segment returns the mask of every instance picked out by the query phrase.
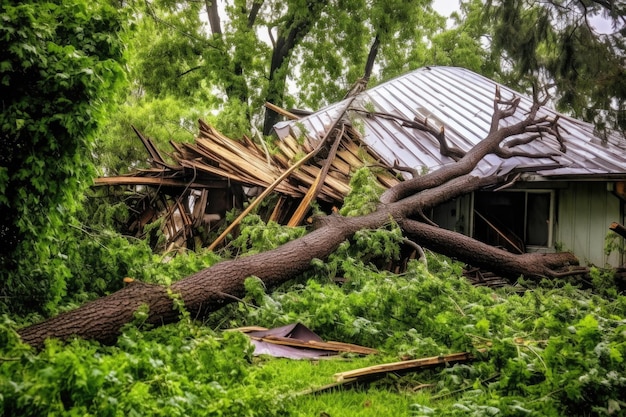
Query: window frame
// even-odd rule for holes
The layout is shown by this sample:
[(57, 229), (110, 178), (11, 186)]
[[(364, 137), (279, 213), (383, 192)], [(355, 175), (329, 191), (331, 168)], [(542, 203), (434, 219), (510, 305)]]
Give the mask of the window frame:
[[(554, 244), (555, 215), (556, 205), (556, 195), (555, 190), (538, 188), (536, 189), (513, 189), (498, 191), (496, 193), (524, 193), (524, 209), (523, 224), (524, 236), (519, 237), (523, 240), (527, 252), (533, 252), (546, 251), (553, 248)], [(528, 197), (530, 193), (537, 194), (549, 194), (548, 227), (547, 246), (533, 245), (526, 244), (528, 231), (527, 232), (528, 216)], [(471, 236), (474, 237), (476, 233), (475, 228), (475, 222), (476, 192), (473, 192), (471, 196), (470, 224)]]

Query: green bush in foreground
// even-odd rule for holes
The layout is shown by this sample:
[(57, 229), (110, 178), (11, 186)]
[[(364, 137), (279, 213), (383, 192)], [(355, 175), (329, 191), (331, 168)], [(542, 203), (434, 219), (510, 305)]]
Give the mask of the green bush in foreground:
[(272, 416), (284, 415), (284, 410), (269, 382), (271, 374), (251, 366), (251, 348), (244, 335), (236, 333), (217, 334), (208, 329), (185, 320), (177, 324), (148, 331), (129, 325), (114, 347), (104, 347), (92, 342), (76, 340), (64, 345), (51, 340), (39, 354), (20, 344), (5, 322), (1, 329), (2, 353), (0, 369), (0, 404), (4, 416), (72, 415), (95, 416), (237, 416), (257, 415)]
[[(394, 275), (355, 261), (349, 269), (333, 269), (332, 260), (317, 267), (315, 276), (268, 295), (254, 278), (248, 280), (249, 296), (224, 320), (230, 325), (250, 324), (272, 326), (301, 320), (325, 339), (358, 343), (379, 349), (382, 353), (364, 358), (345, 357), (320, 363), (272, 359), (252, 360), (249, 343), (239, 334), (215, 332), (200, 323), (194, 323), (183, 313), (183, 322), (154, 329), (141, 328), (141, 312), (135, 324), (127, 327), (115, 346), (103, 347), (96, 343), (78, 340), (65, 345), (50, 341), (40, 354), (20, 345), (9, 321), (4, 323), (0, 335), (0, 394), (4, 415), (185, 415), (318, 416), (323, 412), (333, 416), (380, 415), (380, 408), (388, 407), (387, 415), (488, 416), (587, 416), (624, 415), (626, 405), (620, 394), (626, 389), (626, 297), (606, 299), (567, 285), (529, 289), (518, 293), (519, 288), (494, 290), (473, 287), (459, 276), (459, 265), (443, 258), (430, 255), (428, 270), (418, 263), (411, 263), (406, 274)], [(399, 375), (391, 375), (367, 385), (312, 395), (294, 395), (305, 390), (330, 383), (335, 372), (406, 358), (430, 356), (466, 350), (476, 353), (477, 361)], [(341, 273), (346, 281), (340, 286), (328, 279)]]

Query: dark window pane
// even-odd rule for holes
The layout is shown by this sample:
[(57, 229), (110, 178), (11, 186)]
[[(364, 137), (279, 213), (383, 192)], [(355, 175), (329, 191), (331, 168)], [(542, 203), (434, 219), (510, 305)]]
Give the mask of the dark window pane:
[(543, 246), (548, 246), (550, 218), (550, 193), (528, 193), (527, 206), (527, 218), (526, 241), (526, 245)]
[(491, 245), (503, 247), (508, 250), (514, 252), (524, 252), (524, 245), (522, 241), (524, 234), (524, 221), (525, 199), (524, 193), (518, 192), (504, 192), (500, 193), (486, 192), (477, 192), (475, 195), (475, 211), (474, 236), (475, 238)]

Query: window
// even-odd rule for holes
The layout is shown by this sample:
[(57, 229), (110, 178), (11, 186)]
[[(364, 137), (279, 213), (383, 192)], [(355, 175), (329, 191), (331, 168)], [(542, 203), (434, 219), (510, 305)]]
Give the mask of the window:
[(527, 191), (480, 192), (474, 193), (473, 234), (475, 238), (489, 244), (502, 247), (512, 252), (521, 253), (526, 252), (528, 247), (550, 247), (552, 243), (552, 222), (554, 207), (554, 195), (553, 191), (537, 190)]

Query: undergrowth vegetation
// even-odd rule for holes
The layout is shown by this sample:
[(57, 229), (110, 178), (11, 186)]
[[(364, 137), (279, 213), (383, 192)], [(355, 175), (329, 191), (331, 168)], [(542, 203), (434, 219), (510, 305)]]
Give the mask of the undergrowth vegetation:
[[(86, 340), (49, 341), (40, 352), (21, 343), (15, 330), (33, 317), (9, 320), (5, 315), (0, 326), (0, 408), (5, 416), (77, 415), (90, 416), (466, 416), (626, 416), (626, 361), (626, 298), (611, 287), (599, 269), (592, 272), (599, 291), (586, 289), (561, 281), (526, 282), (520, 279), (516, 285), (497, 289), (473, 286), (463, 277), (460, 263), (427, 251), (427, 263), (410, 261), (403, 273), (391, 273), (385, 266), (399, 259), (402, 235), (397, 225), (392, 223), (378, 230), (363, 230), (344, 243), (327, 260), (314, 259), (310, 271), (271, 291), (256, 277), (246, 279), (246, 297), (200, 321), (189, 316), (179, 299), (181, 322), (153, 329), (145, 323), (146, 311), (140, 309), (113, 347)], [(166, 285), (220, 260), (213, 252), (155, 255), (143, 244), (107, 231), (104, 220), (98, 230), (75, 223), (76, 247), (67, 251), (69, 269), (75, 272), (71, 291), (83, 296), (71, 298), (65, 308), (116, 289), (124, 275)], [(244, 326), (279, 326), (295, 322), (303, 323), (326, 340), (354, 343), (377, 349), (380, 353), (363, 357), (348, 355), (317, 361), (301, 361), (253, 356), (253, 349), (246, 336), (226, 329)], [(334, 373), (404, 359), (436, 356), (458, 352), (471, 352), (475, 361), (402, 373), (391, 373), (375, 380), (316, 391), (334, 382)], [(264, 223), (259, 216), (248, 217), (239, 236), (223, 250), (222, 256), (238, 256), (266, 250), (302, 235), (306, 231)], [(354, 204), (365, 206), (368, 202), (356, 198)], [(373, 191), (362, 198), (377, 198)]]
[[(150, 329), (144, 325), (139, 311), (136, 322), (128, 326), (114, 347), (77, 339), (65, 345), (52, 341), (39, 353), (19, 343), (14, 323), (5, 318), (0, 336), (0, 398), (4, 415), (248, 415), (263, 416), (286, 415), (318, 416), (381, 415), (504, 416), (623, 415), (626, 409), (622, 394), (626, 388), (626, 298), (621, 295), (608, 299), (566, 284), (545, 282), (532, 288), (511, 287), (496, 290), (472, 286), (462, 277), (460, 264), (430, 253), (427, 267), (413, 260), (403, 274), (392, 274), (364, 261), (375, 246), (381, 256), (395, 257), (399, 232), (393, 225), (386, 229), (362, 232), (344, 245), (326, 262), (315, 261), (313, 271), (270, 293), (254, 276), (246, 281), (248, 295), (240, 303), (232, 305), (203, 323), (192, 320), (183, 310), (181, 323)], [(364, 358), (348, 356), (316, 362), (252, 357), (252, 348), (244, 335), (222, 329), (246, 325), (276, 326), (301, 321), (325, 339), (355, 343), (379, 349), (380, 353)], [(463, 351), (474, 352), (477, 361), (399, 375), (393, 374), (365, 385), (345, 387), (316, 394), (301, 393), (332, 382), (336, 372), (402, 359), (424, 357)]]

